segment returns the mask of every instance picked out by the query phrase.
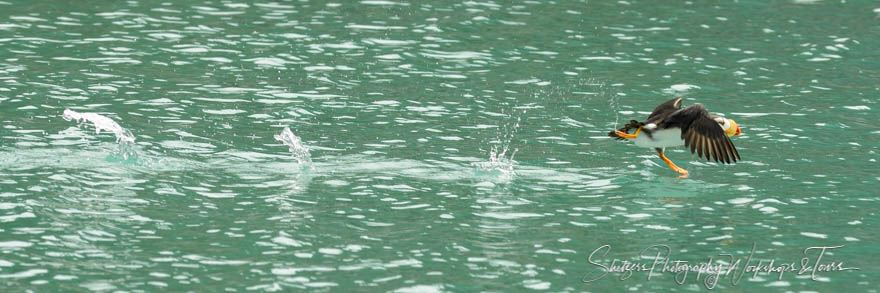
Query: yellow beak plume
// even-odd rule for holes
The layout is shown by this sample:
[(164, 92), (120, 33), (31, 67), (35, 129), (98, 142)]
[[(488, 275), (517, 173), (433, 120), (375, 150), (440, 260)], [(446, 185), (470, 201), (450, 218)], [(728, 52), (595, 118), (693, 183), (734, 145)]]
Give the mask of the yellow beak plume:
[(728, 119), (728, 120), (731, 125), (725, 132), (728, 136), (738, 136), (742, 134), (741, 128), (738, 125), (733, 119)]

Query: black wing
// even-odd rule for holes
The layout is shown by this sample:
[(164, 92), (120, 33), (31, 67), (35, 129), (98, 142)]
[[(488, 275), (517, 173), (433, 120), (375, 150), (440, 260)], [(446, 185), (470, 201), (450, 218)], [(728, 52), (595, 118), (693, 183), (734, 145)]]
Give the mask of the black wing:
[(682, 130), (682, 138), (685, 142), (685, 146), (690, 148), (692, 153), (696, 153), (707, 160), (714, 159), (714, 161), (729, 164), (741, 159), (734, 145), (718, 123), (711, 117), (706, 109), (701, 104), (696, 104), (672, 114), (663, 121), (666, 127), (680, 127)]
[[(645, 122), (639, 122), (635, 120), (631, 120), (628, 124), (618, 130), (625, 133), (632, 129), (636, 129), (645, 125), (645, 123), (657, 121), (661, 120), (665, 117), (672, 114), (681, 109), (682, 98), (678, 97), (670, 100), (656, 107)], [(626, 140), (623, 138), (618, 136), (615, 131), (608, 132), (608, 136), (615, 138), (619, 140)]]
[(654, 118), (663, 116), (671, 114), (681, 109), (681, 105), (682, 99), (681, 97), (677, 97), (666, 102), (656, 107), (650, 115), (646, 121), (650, 121)]

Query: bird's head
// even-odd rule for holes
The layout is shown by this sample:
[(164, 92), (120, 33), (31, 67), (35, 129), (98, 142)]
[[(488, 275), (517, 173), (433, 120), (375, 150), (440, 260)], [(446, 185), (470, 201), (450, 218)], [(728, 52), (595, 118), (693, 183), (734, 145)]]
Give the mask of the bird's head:
[(730, 137), (737, 136), (741, 135), (742, 133), (741, 129), (738, 125), (733, 119), (729, 119), (724, 117), (717, 116), (713, 119), (718, 123), (724, 131), (726, 135)]

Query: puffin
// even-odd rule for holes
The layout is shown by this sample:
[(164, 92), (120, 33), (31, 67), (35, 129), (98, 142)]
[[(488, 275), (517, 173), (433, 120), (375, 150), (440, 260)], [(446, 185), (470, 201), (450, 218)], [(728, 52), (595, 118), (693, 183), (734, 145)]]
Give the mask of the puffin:
[[(742, 130), (734, 120), (720, 116), (710, 114), (706, 108), (700, 104), (695, 104), (685, 108), (681, 108), (682, 98), (677, 97), (656, 107), (644, 122), (632, 120), (619, 130), (608, 132), (608, 136), (620, 140), (633, 140), (636, 146), (655, 149), (661, 159), (673, 170), (682, 175), (678, 178), (687, 178), (688, 171), (677, 166), (664, 155), (665, 147), (685, 146), (690, 148), (692, 154), (696, 153), (707, 160), (727, 164), (742, 159), (729, 137), (742, 135)], [(633, 134), (628, 132), (635, 128)]]

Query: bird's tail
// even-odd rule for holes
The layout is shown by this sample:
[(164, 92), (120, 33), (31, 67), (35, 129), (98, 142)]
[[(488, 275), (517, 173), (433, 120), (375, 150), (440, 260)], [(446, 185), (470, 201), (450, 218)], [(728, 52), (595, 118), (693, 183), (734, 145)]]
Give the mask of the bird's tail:
[[(640, 127), (644, 126), (644, 122), (639, 122), (635, 120), (632, 120), (628, 123), (626, 124), (621, 128), (617, 130), (624, 133), (628, 133), (629, 129), (637, 129)], [(612, 131), (608, 133), (608, 136), (614, 138), (618, 140), (624, 140), (626, 139), (622, 137), (618, 135), (617, 135), (616, 131)]]

